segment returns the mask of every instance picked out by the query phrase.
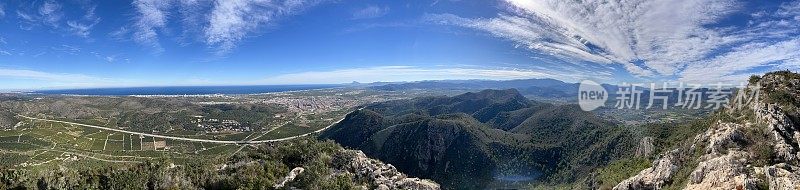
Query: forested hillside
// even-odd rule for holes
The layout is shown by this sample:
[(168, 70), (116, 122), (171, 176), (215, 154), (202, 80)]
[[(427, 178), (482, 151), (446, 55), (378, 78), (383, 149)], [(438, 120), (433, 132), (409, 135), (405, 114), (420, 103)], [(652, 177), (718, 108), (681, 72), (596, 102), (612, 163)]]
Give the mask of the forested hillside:
[(487, 90), (450, 97), (430, 97), (377, 103), (350, 114), (341, 122), (322, 134), (321, 138), (329, 138), (345, 146), (362, 150), (368, 155), (395, 165), (399, 170), (414, 176), (432, 179), (442, 184), (444, 188), (459, 189), (465, 188), (476, 189), (504, 180), (505, 176), (516, 176), (531, 181), (566, 182), (584, 178), (595, 168), (615, 159), (631, 155), (636, 144), (634, 135), (613, 123), (596, 117), (590, 112), (581, 111), (576, 105), (555, 105), (531, 101), (522, 96), (516, 89), (503, 90)]

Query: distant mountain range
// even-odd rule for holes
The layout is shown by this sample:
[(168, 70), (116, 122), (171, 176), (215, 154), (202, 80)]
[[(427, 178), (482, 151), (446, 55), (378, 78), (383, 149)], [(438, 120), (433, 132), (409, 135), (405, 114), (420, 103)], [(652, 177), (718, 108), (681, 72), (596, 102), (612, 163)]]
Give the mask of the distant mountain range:
[(518, 80), (507, 80), (503, 81), (485, 80), (451, 80), (429, 81), (423, 81), (403, 83), (374, 83), (369, 88), (377, 90), (396, 91), (418, 89), (448, 89), (453, 90), (500, 89), (517, 89), (522, 95), (553, 99), (568, 100), (572, 100), (577, 97), (578, 87), (578, 83), (567, 83), (559, 80), (551, 79), (520, 79)]

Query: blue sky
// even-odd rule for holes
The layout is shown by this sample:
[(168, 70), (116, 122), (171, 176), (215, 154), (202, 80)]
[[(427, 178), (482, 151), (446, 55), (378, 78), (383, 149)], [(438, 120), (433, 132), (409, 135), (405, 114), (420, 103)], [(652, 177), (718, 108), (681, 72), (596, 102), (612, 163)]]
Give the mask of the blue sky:
[(3, 0), (0, 6), (0, 89), (86, 88), (93, 87), (195, 85), (297, 84), (454, 79), (489, 79), (554, 78), (571, 82), (588, 79), (605, 82), (670, 80), (698, 82), (739, 81), (752, 74), (779, 69), (798, 70), (800, 62), (800, 1), (675, 0), (671, 1), (553, 1), (516, 0), (455, 1), (451, 0), (425, 1), (223, 0), (173, 0), (95, 1), (89, 0), (37, 1)]

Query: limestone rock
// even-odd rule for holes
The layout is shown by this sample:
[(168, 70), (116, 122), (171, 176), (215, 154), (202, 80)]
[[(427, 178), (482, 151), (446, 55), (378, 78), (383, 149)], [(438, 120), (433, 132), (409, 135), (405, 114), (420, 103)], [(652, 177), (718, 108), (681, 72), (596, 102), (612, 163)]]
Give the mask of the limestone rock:
[(785, 190), (783, 189), (791, 190), (800, 189), (800, 168), (782, 163), (778, 164), (764, 168), (764, 173), (767, 177), (767, 181), (771, 190)]
[[(686, 189), (759, 189), (759, 184), (768, 185), (770, 190), (800, 190), (800, 132), (800, 128), (797, 124), (798, 112), (798, 102), (789, 102), (788, 112), (781, 109), (788, 104), (768, 103), (760, 100), (765, 100), (770, 94), (759, 94), (752, 89), (759, 89), (768, 93), (782, 93), (791, 97), (800, 97), (800, 81), (794, 76), (792, 80), (779, 73), (766, 75), (758, 82), (763, 86), (740, 90), (734, 100), (756, 100), (754, 101), (735, 101), (723, 112), (740, 119), (749, 114), (740, 112), (751, 112), (755, 117), (755, 124), (747, 120), (739, 120), (734, 123), (718, 122), (699, 135), (695, 136), (694, 141), (662, 155), (662, 157), (654, 162), (652, 167), (642, 171), (637, 175), (625, 180), (617, 185), (613, 189), (660, 189), (662, 184), (676, 181), (672, 178), (679, 167), (686, 167), (685, 163), (698, 162), (687, 180)], [(775, 165), (757, 166), (749, 166), (757, 162), (748, 159), (757, 158), (764, 159), (752, 151), (754, 144), (764, 145), (773, 147), (769, 163)], [(696, 147), (706, 147), (700, 156), (695, 155)], [(765, 127), (765, 130), (751, 128), (753, 127)], [(766, 140), (758, 135), (769, 136)], [(755, 97), (745, 97), (754, 93)], [(754, 140), (767, 142), (752, 142)], [(751, 134), (754, 130), (758, 134)]]
[(781, 110), (777, 105), (773, 104), (764, 105), (763, 103), (753, 104), (756, 117), (761, 121), (767, 124), (768, 130), (772, 131), (772, 136), (775, 142), (774, 146), (775, 150), (776, 158), (781, 161), (791, 163), (797, 163), (799, 157), (797, 148), (800, 141), (800, 128), (791, 121)]
[(305, 169), (301, 167), (297, 167), (293, 169), (292, 169), (287, 176), (284, 177), (279, 183), (274, 185), (274, 188), (278, 189), (283, 187), (287, 184), (286, 183), (294, 181), (294, 180), (299, 174), (303, 173)]
[(751, 175), (745, 163), (747, 162), (748, 155), (746, 152), (736, 151), (730, 151), (728, 154), (708, 159), (699, 163), (689, 177), (689, 182), (685, 189), (696, 189), (700, 190), (713, 189), (754, 189), (756, 180)]
[(615, 190), (642, 189), (657, 189), (661, 187), (661, 185), (670, 180), (678, 169), (678, 155), (680, 151), (678, 148), (669, 152), (662, 154), (660, 159), (655, 160), (650, 168), (645, 169), (635, 176), (624, 180), (613, 188)]
[(385, 164), (377, 160), (369, 158), (361, 151), (355, 150), (345, 150), (338, 154), (334, 155), (334, 166), (344, 171), (345, 172), (352, 173), (357, 181), (366, 181), (373, 187), (376, 189), (407, 189), (430, 190), (437, 190), (441, 187), (436, 183), (429, 180), (414, 178), (410, 178), (398, 171), (395, 167), (390, 164)]
[(708, 140), (708, 144), (706, 147), (706, 153), (711, 154), (718, 154), (731, 147), (738, 147), (738, 144), (745, 141), (744, 137), (740, 131), (741, 125), (733, 123), (719, 123), (704, 133), (704, 138)]
[(637, 145), (635, 152), (635, 156), (637, 157), (641, 157), (648, 156), (652, 154), (653, 154), (654, 149), (653, 140), (655, 140), (651, 137), (645, 137), (641, 139)]

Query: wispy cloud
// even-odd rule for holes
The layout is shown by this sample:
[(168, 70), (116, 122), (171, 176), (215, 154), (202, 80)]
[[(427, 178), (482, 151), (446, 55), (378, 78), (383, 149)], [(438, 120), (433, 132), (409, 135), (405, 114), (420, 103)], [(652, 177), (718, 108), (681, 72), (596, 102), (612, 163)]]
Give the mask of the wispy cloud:
[(576, 80), (576, 76), (566, 73), (552, 73), (529, 69), (522, 69), (500, 68), (492, 69), (464, 67), (441, 67), (425, 68), (414, 66), (380, 66), (376, 67), (355, 68), (325, 71), (315, 71), (285, 74), (270, 77), (258, 82), (268, 84), (317, 84), (346, 83), (354, 81), (365, 82), (376, 82), (381, 81), (385, 82), (408, 81), (431, 80), (483, 79), (498, 80), (539, 78), (553, 78), (570, 81)]
[(354, 12), (352, 16), (352, 19), (365, 19), (378, 18), (384, 16), (389, 13), (390, 9), (389, 7), (381, 7), (373, 5), (371, 5), (361, 9), (360, 9)]
[(50, 73), (38, 71), (31, 70), (17, 69), (6, 69), (0, 68), (0, 77), (8, 78), (29, 79), (40, 80), (73, 82), (78, 81), (91, 81), (100, 80), (100, 78), (93, 77), (85, 75), (77, 74), (55, 73)]
[(63, 44), (59, 46), (55, 46), (51, 47), (52, 50), (63, 53), (74, 55), (79, 54), (77, 53), (81, 52), (81, 48), (79, 47)]
[(86, 88), (119, 87), (145, 86), (157, 84), (166, 84), (162, 81), (147, 81), (140, 79), (134, 79), (115, 76), (110, 78), (96, 75), (45, 71), (29, 69), (9, 68), (4, 68), (0, 67), (0, 80), (5, 81), (15, 81), (8, 84), (0, 85), (0, 90), (26, 90), (43, 89)]
[[(570, 1), (550, 0), (546, 1), (506, 0), (506, 11), (493, 18), (465, 18), (449, 14), (435, 14), (425, 16), (425, 20), (432, 23), (459, 26), (488, 32), (493, 35), (508, 40), (533, 51), (551, 55), (557, 59), (570, 60), (574, 62), (586, 61), (598, 64), (618, 64), (632, 74), (651, 77), (676, 76), (680, 77), (684, 75), (684, 70), (699, 65), (714, 64), (715, 56), (721, 53), (738, 51), (749, 44), (759, 41), (780, 44), (792, 36), (796, 36), (800, 27), (796, 10), (797, 2), (786, 3), (772, 15), (765, 16), (761, 19), (754, 18), (748, 26), (736, 26), (720, 25), (720, 21), (728, 17), (732, 13), (742, 11), (740, 2), (732, 0), (626, 1)], [(734, 69), (722, 75), (743, 71), (752, 67), (729, 66)], [(771, 62), (760, 62), (751, 64), (766, 66)], [(740, 64), (736, 62), (727, 62), (725, 66)]]
[(209, 26), (204, 29), (205, 39), (207, 45), (216, 46), (218, 50), (218, 54), (224, 54), (236, 47), (237, 43), (243, 39), (250, 33), (252, 33), (264, 25), (275, 24), (276, 21), (282, 17), (296, 14), (323, 1), (317, 0), (302, 1), (298, 0), (269, 1), (261, 0), (251, 0), (235, 1), (219, 0), (215, 2), (209, 21)]
[(67, 25), (68, 29), (76, 35), (81, 37), (88, 38), (91, 33), (92, 28), (100, 22), (100, 18), (96, 17), (95, 12), (96, 6), (92, 6), (86, 10), (86, 12), (82, 18), (74, 20), (67, 21)]
[(70, 30), (78, 36), (87, 37), (89, 36), (91, 29), (97, 22), (92, 23), (88, 24), (80, 23), (76, 21), (68, 21), (66, 26), (70, 27)]
[(63, 17), (63, 13), (61, 11), (62, 6), (58, 2), (50, 0), (48, 0), (43, 3), (38, 10), (38, 12), (41, 17), (43, 22), (48, 25), (55, 27), (59, 27), (59, 22), (62, 18)]
[(5, 9), (5, 5), (2, 3), (0, 3), (0, 19), (4, 18), (6, 14)]
[[(28, 86), (10, 86), (6, 85), (0, 86), (0, 90), (19, 89), (43, 88), (46, 87), (52, 88), (63, 87), (94, 87), (120, 85), (120, 79), (111, 79), (81, 74), (61, 73), (55, 73), (32, 70), (24, 69), (18, 69), (0, 68), (0, 79), (9, 79), (21, 81), (27, 81), (32, 84), (37, 84), (36, 87)], [(26, 84), (24, 83), (13, 83), (16, 84)]]
[(758, 67), (765, 67), (782, 68), (782, 64), (797, 65), (800, 61), (800, 39), (794, 39), (773, 44), (755, 43), (745, 45), (737, 50), (729, 52), (711, 59), (706, 63), (689, 65), (682, 74), (680, 80), (692, 82), (717, 81), (723, 81), (727, 82), (738, 81), (742, 81), (751, 75), (751, 73), (741, 72)]
[(24, 30), (31, 30), (38, 27), (45, 27), (56, 32), (67, 32), (79, 36), (87, 38), (96, 24), (100, 22), (100, 18), (95, 16), (95, 6), (80, 6), (81, 10), (87, 13), (77, 17), (71, 17), (65, 13), (63, 2), (58, 1), (48, 0), (39, 4), (35, 2), (16, 10), (16, 14), (19, 19), (19, 27)]
[(113, 38), (126, 39), (128, 35), (137, 43), (154, 48), (156, 52), (163, 52), (164, 48), (161, 45), (159, 36), (166, 32), (160, 31), (167, 28), (171, 20), (176, 20), (183, 25), (179, 39), (181, 44), (188, 44), (194, 37), (214, 49), (218, 55), (226, 54), (235, 48), (239, 42), (253, 33), (257, 33), (262, 27), (274, 25), (283, 17), (297, 14), (310, 7), (320, 4), (323, 0), (216, 0), (212, 1), (190, 0), (171, 0), (166, 1), (156, 0), (137, 0), (132, 3), (137, 11), (137, 15), (134, 21), (133, 27), (122, 27), (110, 34)]
[(117, 60), (117, 56), (115, 55), (109, 55), (111, 56), (107, 56), (103, 59), (110, 63), (112, 63), (116, 61)]
[(168, 14), (168, 10), (170, 6), (170, 1), (154, 0), (137, 0), (132, 3), (138, 13), (134, 25), (136, 29), (133, 33), (133, 40), (144, 45), (152, 47), (157, 53), (165, 51), (159, 43), (157, 30), (162, 29), (166, 27)]

